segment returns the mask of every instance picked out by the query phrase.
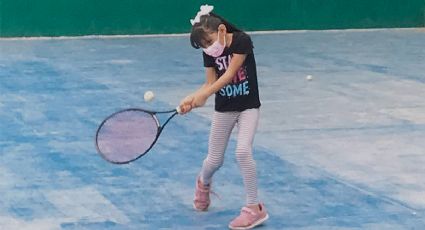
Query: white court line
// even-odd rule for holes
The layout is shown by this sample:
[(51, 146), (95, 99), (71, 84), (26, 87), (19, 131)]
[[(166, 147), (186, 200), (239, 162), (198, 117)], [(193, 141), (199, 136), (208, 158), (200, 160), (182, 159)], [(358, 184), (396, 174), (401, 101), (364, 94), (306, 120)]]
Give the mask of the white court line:
[(45, 191), (45, 195), (47, 199), (63, 216), (59, 216), (56, 218), (73, 222), (77, 222), (81, 221), (93, 223), (99, 222), (110, 221), (121, 224), (127, 224), (130, 222), (129, 218), (108, 199), (99, 192), (99, 191), (92, 187), (83, 187), (74, 189)]
[[(188, 37), (190, 33), (177, 33), (173, 34), (155, 34), (133, 35), (94, 35), (72, 36), (60, 36), (50, 37), (46, 36), (34, 37), (0, 37), (0, 41), (6, 40), (61, 40), (84, 39), (111, 39), (134, 38), (148, 38), (171, 37)], [(387, 31), (418, 31), (425, 32), (425, 28), (421, 27), (416, 27), (414, 28), (382, 28), (360, 29), (342, 29), (320, 30), (281, 30), (259, 31), (245, 31), (246, 33), (251, 34), (259, 34), (263, 35), (272, 34), (287, 34), (296, 33), (319, 32), (331, 32), (329, 33), (338, 32), (364, 32)]]

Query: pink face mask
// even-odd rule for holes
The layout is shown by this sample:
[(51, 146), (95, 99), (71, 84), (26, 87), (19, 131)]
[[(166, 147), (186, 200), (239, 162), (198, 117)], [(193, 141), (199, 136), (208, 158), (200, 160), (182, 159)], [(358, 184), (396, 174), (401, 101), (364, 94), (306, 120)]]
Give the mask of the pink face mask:
[(218, 40), (220, 33), (219, 35), (219, 31), (218, 34), (217, 39), (212, 45), (202, 50), (208, 55), (214, 57), (219, 57), (223, 52), (225, 48), (226, 42), (226, 36), (224, 36), (224, 45), (220, 44), (219, 39)]

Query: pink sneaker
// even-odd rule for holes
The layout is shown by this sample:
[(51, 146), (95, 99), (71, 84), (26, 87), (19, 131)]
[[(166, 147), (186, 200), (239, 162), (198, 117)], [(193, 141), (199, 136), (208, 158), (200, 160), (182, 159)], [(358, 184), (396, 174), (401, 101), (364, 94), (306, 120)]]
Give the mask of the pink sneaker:
[(194, 201), (193, 205), (196, 210), (199, 211), (206, 211), (208, 208), (210, 204), (210, 185), (205, 185), (201, 183), (199, 176), (197, 179), (195, 193)]
[(229, 225), (230, 230), (231, 229), (238, 230), (242, 230), (251, 229), (261, 224), (266, 221), (269, 217), (265, 208), (263, 204), (259, 204), (260, 211), (258, 212), (255, 211), (247, 207), (243, 207), (239, 216), (234, 219)]

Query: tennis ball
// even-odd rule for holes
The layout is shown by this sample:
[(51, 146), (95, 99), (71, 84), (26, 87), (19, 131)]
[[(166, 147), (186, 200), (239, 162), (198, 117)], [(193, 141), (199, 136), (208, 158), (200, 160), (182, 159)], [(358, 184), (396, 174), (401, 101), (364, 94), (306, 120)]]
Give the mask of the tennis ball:
[(151, 91), (146, 91), (144, 94), (144, 100), (147, 102), (149, 102), (153, 100), (154, 98), (154, 93)]
[(313, 80), (313, 76), (311, 75), (307, 75), (306, 78), (306, 80), (310, 81)]

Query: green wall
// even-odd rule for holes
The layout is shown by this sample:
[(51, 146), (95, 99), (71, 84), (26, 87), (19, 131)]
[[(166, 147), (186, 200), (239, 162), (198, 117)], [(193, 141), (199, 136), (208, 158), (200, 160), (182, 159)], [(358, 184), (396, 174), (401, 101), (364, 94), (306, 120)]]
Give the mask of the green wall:
[(0, 0), (0, 36), (4, 37), (27, 36), (51, 36), (107, 34), (146, 34), (169, 33), (185, 33), (190, 31), (189, 19), (195, 15), (201, 4), (208, 3), (216, 7), (215, 12), (242, 28), (249, 31), (256, 30), (331, 29), (356, 28), (424, 27), (425, 21), (425, 0), (263, 0), (225, 0), (209, 1), (187, 0), (29, 0)]

